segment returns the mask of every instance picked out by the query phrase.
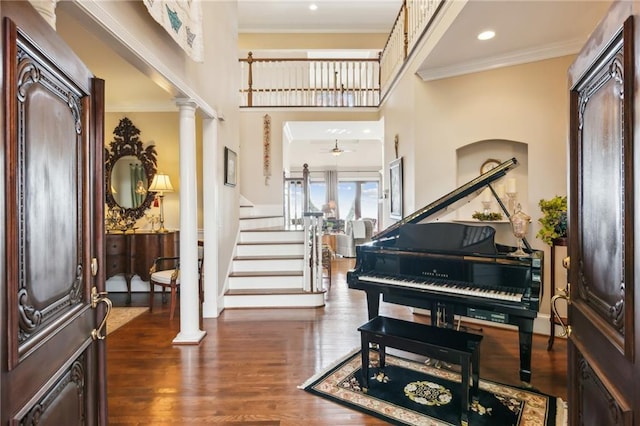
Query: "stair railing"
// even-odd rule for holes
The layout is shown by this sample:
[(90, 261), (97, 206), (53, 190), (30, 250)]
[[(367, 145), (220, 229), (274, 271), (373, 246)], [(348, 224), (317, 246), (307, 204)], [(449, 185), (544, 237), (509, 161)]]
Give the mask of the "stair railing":
[(293, 229), (303, 227), (303, 221), (303, 182), (301, 178), (285, 177), (284, 180), (284, 196), (283, 211), (285, 227), (287, 229)]
[(322, 240), (323, 212), (304, 212), (304, 232), (305, 238), (304, 263), (307, 267), (303, 268), (303, 291), (310, 292), (319, 292), (323, 290), (322, 273)]
[(303, 165), (302, 177), (283, 177), (283, 213), (286, 229), (300, 229), (304, 227), (303, 213), (309, 210), (310, 200), (309, 187), (310, 186), (308, 164)]

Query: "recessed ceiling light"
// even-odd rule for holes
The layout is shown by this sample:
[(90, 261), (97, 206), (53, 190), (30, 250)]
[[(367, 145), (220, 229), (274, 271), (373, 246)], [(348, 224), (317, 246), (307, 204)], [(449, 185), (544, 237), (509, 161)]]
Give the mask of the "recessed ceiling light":
[(495, 32), (490, 30), (486, 30), (488, 31), (484, 31), (478, 34), (477, 39), (482, 41), (487, 40), (494, 38), (495, 34)]
[(309, 9), (312, 11), (314, 11), (318, 9), (318, 6), (315, 4), (313, 3), (309, 5)]

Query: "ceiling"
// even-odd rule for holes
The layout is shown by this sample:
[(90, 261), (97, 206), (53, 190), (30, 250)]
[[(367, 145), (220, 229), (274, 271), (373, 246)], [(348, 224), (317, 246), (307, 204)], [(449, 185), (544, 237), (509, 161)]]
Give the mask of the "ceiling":
[[(576, 53), (609, 7), (612, 1), (582, 0), (509, 0), (470, 0), (462, 9), (419, 66), (418, 73), (425, 80), (441, 78), (535, 60)], [(313, 0), (319, 7), (314, 13), (308, 9), (311, 0), (238, 0), (238, 27), (240, 32), (292, 33), (309, 32), (319, 33), (382, 32), (388, 33), (399, 11), (403, 0)], [(106, 111), (149, 111), (176, 110), (171, 95), (116, 53), (96, 35), (93, 29), (86, 29), (74, 16), (72, 2), (59, 2), (57, 8), (57, 26), (59, 32), (95, 74), (106, 80)], [(320, 129), (302, 125), (289, 127), (289, 140), (306, 141), (299, 150), (305, 158), (327, 156), (327, 143), (332, 148), (336, 138), (326, 136), (326, 130), (336, 126), (335, 121)], [(364, 161), (363, 149), (366, 139), (381, 145), (382, 134), (370, 133), (368, 138), (351, 136), (338, 138), (340, 146), (353, 145), (352, 153), (345, 153), (338, 158), (346, 165), (349, 157), (360, 162)], [(343, 131), (355, 134), (376, 123), (358, 123), (340, 122)], [(488, 42), (479, 43), (475, 37), (478, 32), (490, 28), (496, 31), (496, 37)], [(375, 155), (373, 161), (383, 161), (380, 147), (380, 157)], [(291, 164), (298, 164), (300, 159), (292, 158)]]
[[(383, 160), (383, 143), (384, 127), (382, 121), (326, 121), (322, 122), (312, 121), (285, 122), (283, 134), (285, 138), (283, 150), (290, 168), (294, 170), (300, 170), (305, 163), (309, 165), (310, 170), (327, 169), (353, 169), (377, 171), (382, 168)], [(337, 146), (338, 152), (333, 152)]]
[[(389, 33), (402, 4), (403, 0), (238, 0), (239, 32), (278, 33)], [(313, 11), (308, 8), (312, 4), (317, 5), (317, 10)]]

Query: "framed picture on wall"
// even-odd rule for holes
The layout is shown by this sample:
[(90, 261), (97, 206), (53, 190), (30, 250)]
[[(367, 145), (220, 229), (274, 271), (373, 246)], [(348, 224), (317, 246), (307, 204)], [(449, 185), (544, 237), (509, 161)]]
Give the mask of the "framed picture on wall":
[(232, 150), (227, 147), (225, 147), (224, 159), (225, 163), (225, 178), (224, 183), (225, 185), (235, 187), (237, 180), (237, 154)]
[(403, 214), (403, 166), (402, 157), (390, 162), (390, 178), (389, 182), (390, 208), (390, 218), (395, 219), (401, 219)]

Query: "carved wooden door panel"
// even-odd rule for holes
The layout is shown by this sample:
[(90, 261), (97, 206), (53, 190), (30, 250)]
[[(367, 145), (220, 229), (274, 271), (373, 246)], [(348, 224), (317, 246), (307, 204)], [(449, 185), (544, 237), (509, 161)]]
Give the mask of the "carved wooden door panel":
[(104, 342), (99, 339), (103, 334), (93, 332), (104, 316), (108, 302), (92, 298), (92, 292), (98, 294), (104, 287), (104, 273), (98, 274), (98, 259), (103, 259), (103, 163), (102, 159), (104, 83), (94, 77), (28, 2), (4, 2), (0, 3), (2, 21), (2, 89), (3, 129), (0, 149), (3, 171), (0, 175), (3, 208), (1, 232), (4, 242), (0, 264), (3, 278), (0, 311), (1, 344), (0, 425), (85, 425), (106, 424), (106, 403)]
[(569, 395), (570, 425), (631, 425), (640, 423), (640, 368), (638, 363), (640, 290), (636, 278), (640, 278), (640, 255), (635, 251), (640, 247), (638, 222), (640, 195), (640, 147), (636, 144), (640, 135), (637, 101), (638, 57), (639, 44), (636, 2), (615, 2), (608, 14), (595, 31), (569, 70), (571, 100), (569, 197), (570, 223), (569, 241), (571, 297), (569, 316), (572, 327), (568, 347)]

